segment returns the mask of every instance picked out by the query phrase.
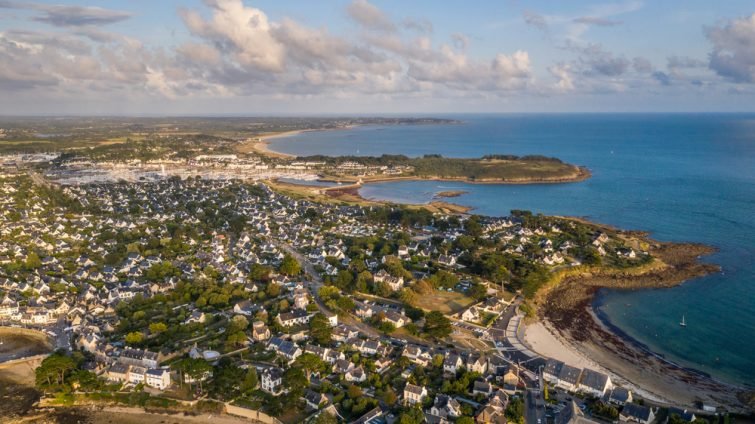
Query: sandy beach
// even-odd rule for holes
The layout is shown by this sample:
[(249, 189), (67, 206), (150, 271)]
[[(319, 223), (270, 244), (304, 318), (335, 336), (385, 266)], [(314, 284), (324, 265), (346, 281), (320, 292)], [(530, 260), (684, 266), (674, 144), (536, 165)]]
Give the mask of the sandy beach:
[(541, 322), (537, 322), (526, 325), (525, 334), (525, 343), (535, 352), (542, 356), (555, 359), (563, 362), (569, 365), (580, 368), (590, 368), (599, 371), (606, 371), (593, 361), (586, 358), (569, 346), (556, 334), (547, 329), (545, 324)]
[(149, 413), (137, 408), (115, 407), (108, 407), (98, 411), (94, 411), (89, 414), (92, 424), (149, 424), (153, 423), (170, 424), (184, 424), (203, 423), (224, 424), (238, 424), (251, 422), (250, 420), (238, 417), (228, 415), (206, 414), (197, 415), (171, 414), (161, 414)]
[(39, 331), (29, 329), (0, 326), (0, 341), (3, 341), (0, 345), (0, 365), (4, 362), (17, 359), (41, 354), (48, 353), (52, 350), (52, 346), (47, 335)]
[[(667, 404), (678, 404), (680, 398), (670, 397), (660, 392), (667, 389), (663, 387), (652, 387), (648, 389), (635, 383), (637, 376), (633, 370), (620, 367), (605, 353), (596, 354), (595, 349), (580, 349), (579, 345), (566, 339), (546, 323), (538, 322), (526, 325), (524, 342), (535, 352), (545, 357), (555, 359), (578, 368), (587, 368), (604, 373), (610, 376), (613, 383), (626, 388), (648, 400), (658, 403)], [(626, 375), (632, 375), (632, 380), (628, 380), (602, 364), (615, 367), (617, 369), (621, 368)], [(673, 392), (684, 392), (681, 385), (673, 388)], [(684, 402), (693, 403), (697, 398), (685, 398)], [(593, 358), (599, 358), (600, 363), (596, 362)]]
[(244, 153), (256, 153), (263, 156), (275, 158), (288, 159), (292, 159), (297, 156), (274, 151), (269, 149), (269, 140), (271, 139), (292, 136), (300, 133), (303, 131), (286, 131), (288, 132), (274, 133), (254, 138), (247, 141), (238, 146), (238, 150)]
[(27, 423), (84, 424), (198, 424), (202, 423), (225, 424), (239, 424), (257, 422), (249, 419), (223, 414), (222, 415), (205, 413), (198, 415), (191, 415), (182, 413), (166, 414), (148, 412), (140, 408), (111, 406), (103, 407), (82, 407), (66, 407), (50, 409), (44, 409), (37, 412), (33, 412), (24, 417), (14, 416), (3, 417), (0, 413), (0, 422), (4, 422), (16, 424)]
[(252, 152), (268, 157), (284, 159), (293, 159), (297, 157), (296, 155), (275, 151), (269, 148), (269, 140), (294, 136), (305, 132), (322, 131), (332, 131), (353, 128), (355, 125), (343, 126), (345, 127), (326, 129), (307, 129), (286, 131), (263, 134), (248, 141), (239, 146), (239, 151), (247, 153)]
[(717, 271), (717, 267), (699, 262), (699, 256), (711, 253), (713, 249), (701, 245), (689, 244), (658, 243), (652, 252), (665, 263), (665, 267), (655, 267), (642, 274), (599, 275), (588, 273), (569, 277), (543, 295), (539, 305), (539, 315), (546, 325), (534, 326), (527, 337), (534, 350), (545, 355), (584, 367), (580, 359), (589, 358), (595, 365), (589, 367), (599, 370), (606, 370), (615, 382), (632, 390), (649, 399), (659, 403), (696, 408), (696, 404), (724, 407), (731, 411), (750, 412), (752, 406), (747, 406), (739, 399), (746, 394), (746, 389), (719, 381), (695, 370), (683, 367), (668, 361), (629, 339), (623, 337), (600, 321), (593, 310), (592, 301), (599, 287), (633, 288), (666, 287), (680, 284), (691, 278)]

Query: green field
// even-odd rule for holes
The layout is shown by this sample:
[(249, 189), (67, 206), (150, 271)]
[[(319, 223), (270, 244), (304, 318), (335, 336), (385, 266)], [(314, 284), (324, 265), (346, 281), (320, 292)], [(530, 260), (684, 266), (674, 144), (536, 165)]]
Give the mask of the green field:
[(418, 295), (414, 306), (422, 309), (439, 311), (445, 314), (455, 314), (465, 309), (475, 302), (473, 299), (457, 292), (434, 291), (432, 294), (426, 294)]

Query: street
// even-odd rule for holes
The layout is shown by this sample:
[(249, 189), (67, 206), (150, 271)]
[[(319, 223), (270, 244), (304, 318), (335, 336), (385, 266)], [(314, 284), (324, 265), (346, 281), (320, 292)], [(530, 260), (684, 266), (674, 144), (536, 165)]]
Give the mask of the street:
[(532, 389), (528, 389), (526, 393), (524, 405), (525, 407), (525, 419), (527, 424), (545, 424), (545, 413), (546, 415), (545, 403), (539, 390)]

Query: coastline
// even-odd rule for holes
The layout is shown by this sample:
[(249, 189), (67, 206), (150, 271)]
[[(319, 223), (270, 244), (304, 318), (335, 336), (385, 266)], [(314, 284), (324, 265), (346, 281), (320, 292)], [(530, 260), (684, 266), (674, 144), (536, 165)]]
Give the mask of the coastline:
[(356, 127), (356, 125), (349, 125), (344, 127), (325, 129), (318, 129), (308, 128), (297, 130), (293, 130), (278, 132), (265, 133), (257, 136), (258, 141), (246, 141), (241, 147), (241, 151), (248, 153), (249, 152), (253, 152), (262, 156), (281, 159), (294, 159), (298, 157), (297, 155), (276, 151), (271, 149), (269, 140), (294, 136), (307, 132), (334, 131), (345, 129), (350, 129)]
[(567, 276), (559, 283), (538, 296), (538, 316), (552, 337), (558, 340), (562, 348), (580, 357), (589, 359), (608, 372), (616, 382), (660, 404), (681, 405), (695, 409), (698, 403), (714, 406), (723, 406), (733, 411), (750, 412), (751, 407), (740, 400), (750, 389), (718, 380), (701, 371), (672, 362), (631, 337), (605, 319), (597, 308), (600, 300), (599, 290), (604, 288), (625, 289), (645, 289), (677, 286), (690, 279), (703, 276), (719, 270), (717, 266), (699, 262), (700, 257), (714, 252), (713, 248), (697, 244), (673, 243), (658, 242), (648, 239), (652, 244), (653, 254), (660, 258), (664, 266), (654, 266), (641, 273), (602, 274), (590, 271)]
[[(646, 232), (620, 230), (608, 225), (598, 224), (579, 218), (569, 218), (592, 225), (605, 231), (619, 232), (624, 237), (641, 239), (649, 244), (651, 252), (659, 259), (639, 269), (604, 273), (591, 269), (583, 269), (574, 274), (565, 275), (562, 281), (538, 292), (539, 319), (532, 344), (546, 346), (540, 349), (533, 345), (532, 350), (582, 368), (587, 367), (609, 374), (614, 381), (653, 402), (666, 405), (684, 405), (694, 409), (697, 401), (709, 405), (723, 405), (733, 411), (747, 412), (749, 407), (738, 398), (749, 389), (717, 380), (703, 372), (676, 364), (633, 339), (616, 327), (603, 321), (595, 309), (596, 296), (601, 288), (646, 289), (677, 286), (688, 280), (719, 271), (718, 266), (700, 262), (698, 258), (715, 252), (714, 248), (700, 244), (688, 243), (660, 242), (649, 238)], [(352, 185), (309, 189), (333, 200), (373, 205), (378, 204), (387, 205), (391, 202), (363, 198), (359, 193), (361, 183)], [(446, 202), (431, 202), (426, 204), (408, 204), (407, 207), (423, 207), (429, 210), (463, 214), (471, 212), (469, 207)]]
[[(610, 374), (613, 380), (648, 399), (659, 404), (680, 405), (696, 408), (698, 403), (726, 406), (734, 411), (746, 412), (751, 408), (738, 398), (750, 389), (720, 381), (701, 371), (676, 364), (650, 349), (600, 317), (600, 313), (595, 306), (596, 296), (600, 288), (643, 289), (675, 286), (693, 278), (719, 271), (717, 266), (698, 262), (699, 257), (713, 253), (713, 248), (696, 244), (666, 243), (650, 239), (645, 231), (622, 231), (608, 225), (597, 224), (583, 219), (573, 218), (609, 231), (616, 231), (627, 237), (638, 238), (649, 241), (654, 254), (663, 258), (633, 275), (632, 271), (622, 271), (609, 275), (589, 270), (579, 275), (568, 275), (557, 286), (546, 289), (538, 308), (541, 321), (535, 331), (541, 333), (535, 338), (548, 345), (549, 353), (568, 352), (567, 359), (581, 367), (588, 367)], [(358, 193), (362, 184), (399, 181), (441, 181), (477, 184), (533, 184), (562, 183), (583, 181), (591, 176), (589, 169), (579, 167), (579, 174), (573, 179), (555, 179), (548, 181), (517, 180), (479, 181), (463, 178), (420, 177), (416, 176), (349, 178), (326, 176), (320, 181), (339, 182), (349, 185), (312, 190), (330, 199), (365, 204), (392, 204), (385, 201), (366, 199)], [(471, 209), (463, 206), (444, 202), (430, 202), (426, 204), (405, 206), (441, 210), (445, 204), (457, 209), (451, 213), (468, 213)], [(573, 299), (558, 306), (558, 297)]]
[[(280, 191), (286, 194), (301, 197), (305, 197), (312, 201), (327, 202), (343, 202), (363, 206), (378, 206), (395, 205), (393, 202), (375, 200), (364, 198), (359, 192), (360, 184), (354, 184), (342, 186), (324, 187), (310, 186), (274, 180), (265, 182), (273, 189)], [(438, 212), (454, 214), (468, 214), (473, 208), (457, 204), (440, 200), (435, 200), (424, 204), (406, 204), (405, 206), (412, 208), (424, 208), (432, 212)]]
[(361, 182), (363, 184), (402, 181), (430, 181), (460, 183), (490, 185), (519, 185), (542, 184), (557, 184), (574, 183), (584, 181), (592, 177), (592, 173), (587, 167), (577, 166), (577, 173), (572, 177), (544, 178), (504, 179), (481, 179), (461, 178), (430, 176), (381, 176), (357, 178), (352, 177), (344, 178), (339, 178), (331, 176), (327, 176), (320, 179), (320, 181), (329, 182), (334, 182), (348, 184), (355, 184)]
[[(536, 184), (558, 184), (579, 182), (584, 181), (592, 177), (591, 171), (585, 166), (571, 165), (575, 168), (573, 175), (563, 177), (494, 179), (477, 179), (465, 177), (418, 176), (414, 175), (400, 176), (389, 176), (383, 175), (359, 177), (340, 177), (329, 175), (322, 176), (318, 181), (349, 184), (403, 181), (426, 181), (459, 182), (471, 184), (509, 184), (513, 185)], [(354, 128), (358, 125), (350, 125), (342, 127), (329, 129), (309, 129), (295, 130), (264, 134), (259, 136), (257, 141), (249, 141), (242, 144), (239, 148), (240, 152), (248, 153), (252, 152), (265, 157), (277, 159), (295, 159), (300, 156), (277, 151), (271, 149), (269, 140), (279, 138), (289, 137), (308, 132), (325, 131), (335, 131)]]
[(265, 134), (261, 135), (254, 141), (250, 140), (243, 143), (239, 148), (240, 151), (247, 153), (253, 152), (266, 157), (286, 159), (294, 159), (296, 156), (280, 152), (274, 151), (269, 148), (270, 142), (267, 140), (293, 136), (308, 130), (293, 130), (284, 132)]

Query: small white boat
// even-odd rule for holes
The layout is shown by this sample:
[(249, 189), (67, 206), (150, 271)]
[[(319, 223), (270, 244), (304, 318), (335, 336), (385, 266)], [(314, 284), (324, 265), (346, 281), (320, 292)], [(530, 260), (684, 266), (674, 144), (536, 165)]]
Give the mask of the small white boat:
[(685, 316), (683, 314), (681, 322), (678, 324), (682, 327), (686, 327), (687, 325), (685, 320)]

